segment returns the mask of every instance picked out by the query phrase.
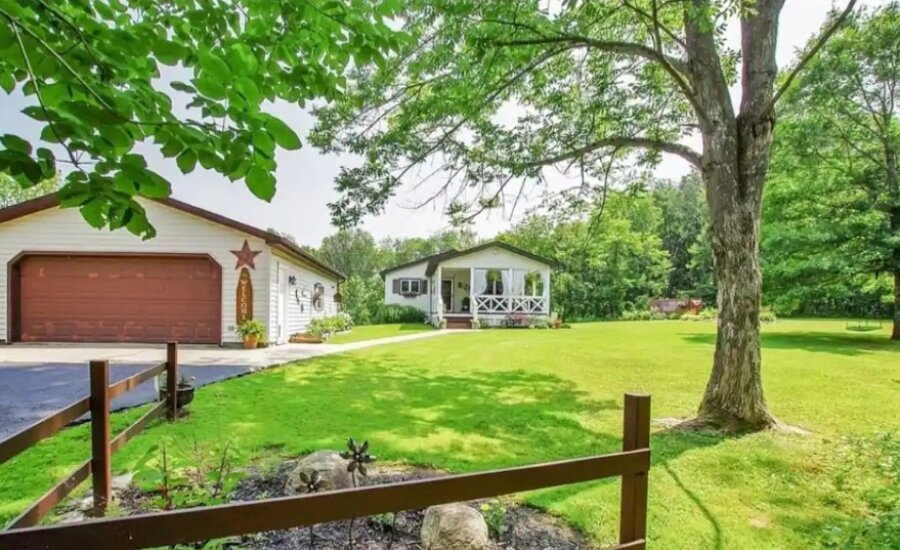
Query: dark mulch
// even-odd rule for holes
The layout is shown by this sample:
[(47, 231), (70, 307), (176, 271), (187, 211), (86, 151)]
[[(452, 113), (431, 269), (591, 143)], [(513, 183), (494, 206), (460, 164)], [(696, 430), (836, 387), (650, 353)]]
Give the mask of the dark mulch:
[[(352, 525), (352, 546), (348, 537), (350, 522), (342, 521), (316, 525), (313, 529), (303, 528), (263, 533), (242, 538), (240, 547), (285, 550), (292, 549), (343, 550), (351, 548), (358, 550), (421, 550), (420, 531), (424, 517), (424, 509), (416, 509), (392, 515), (355, 519)], [(504, 502), (506, 513), (504, 535), (495, 542), (497, 549), (536, 550), (577, 550), (594, 548), (582, 535), (560, 520), (536, 509), (511, 502)], [(295, 464), (286, 462), (273, 472), (266, 473), (256, 472), (250, 474), (238, 486), (232, 495), (232, 500), (248, 501), (283, 496), (287, 474)], [(441, 476), (445, 474), (431, 470), (405, 468), (377, 467), (361, 484), (374, 485)], [(477, 509), (487, 500), (466, 503)]]

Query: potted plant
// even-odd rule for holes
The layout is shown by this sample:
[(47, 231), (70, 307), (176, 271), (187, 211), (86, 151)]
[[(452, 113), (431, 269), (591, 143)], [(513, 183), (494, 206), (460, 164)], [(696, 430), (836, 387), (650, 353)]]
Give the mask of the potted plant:
[(254, 319), (249, 319), (240, 324), (236, 330), (237, 334), (242, 338), (244, 347), (246, 349), (253, 349), (257, 348), (259, 341), (265, 338), (266, 331), (264, 326), (261, 321)]
[[(195, 389), (193, 382), (195, 380), (194, 376), (188, 379), (181, 375), (177, 385), (177, 408), (180, 409), (192, 402), (194, 397)], [(165, 378), (163, 378), (159, 390), (159, 396), (160, 400), (165, 400), (167, 396), (167, 388)]]

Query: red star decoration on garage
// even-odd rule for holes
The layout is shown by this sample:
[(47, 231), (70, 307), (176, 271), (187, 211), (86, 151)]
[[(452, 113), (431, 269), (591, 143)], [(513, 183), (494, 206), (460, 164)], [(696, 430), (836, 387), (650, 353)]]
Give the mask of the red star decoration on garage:
[(237, 257), (237, 261), (235, 269), (238, 269), (245, 265), (253, 269), (255, 269), (254, 261), (256, 256), (262, 253), (262, 251), (255, 251), (251, 250), (248, 242), (245, 238), (242, 249), (229, 251)]

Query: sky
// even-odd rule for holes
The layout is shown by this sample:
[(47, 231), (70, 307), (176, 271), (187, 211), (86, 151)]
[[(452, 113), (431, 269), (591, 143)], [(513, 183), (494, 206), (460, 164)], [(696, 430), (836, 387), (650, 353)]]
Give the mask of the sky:
[[(145, 153), (149, 167), (173, 182), (173, 197), (261, 228), (272, 228), (291, 234), (302, 244), (317, 246), (324, 237), (334, 232), (327, 204), (337, 198), (332, 181), (342, 166), (355, 164), (352, 156), (321, 153), (308, 145), (297, 151), (278, 150), (277, 193), (270, 204), (255, 198), (241, 181), (232, 183), (226, 178), (199, 166), (188, 176), (181, 174), (173, 159), (166, 159), (150, 147), (142, 147), (140, 152)], [(378, 238), (424, 236), (449, 227), (449, 220), (441, 213), (440, 204), (416, 209), (410, 206), (422, 201), (428, 190), (400, 189), (383, 214), (365, 219), (360, 226)], [(793, 61), (796, 53), (822, 25), (830, 8), (836, 3), (831, 0), (786, 0), (780, 23), (777, 57), (778, 67), (785, 67)], [(30, 101), (19, 95), (5, 99), (0, 107), (0, 133), (12, 132), (30, 139), (37, 139), (39, 126), (19, 112)], [(473, 228), (481, 237), (489, 237), (510, 227), (528, 208), (540, 203), (540, 193), (535, 190), (511, 216), (498, 209), (479, 217)], [(277, 103), (269, 111), (293, 127), (303, 139), (314, 123), (313, 117), (296, 107)], [(690, 169), (685, 161), (667, 156), (657, 169), (657, 176), (676, 179)], [(731, 47), (737, 47), (739, 37), (733, 24), (727, 35)], [(888, 0), (859, 0), (861, 7), (885, 4)], [(839, 0), (836, 5), (842, 6), (847, 0)]]

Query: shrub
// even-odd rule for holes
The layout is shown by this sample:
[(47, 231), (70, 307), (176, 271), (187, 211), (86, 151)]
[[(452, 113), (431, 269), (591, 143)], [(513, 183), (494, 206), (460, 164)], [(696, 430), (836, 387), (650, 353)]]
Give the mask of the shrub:
[(393, 304), (380, 304), (377, 308), (372, 316), (372, 323), (377, 324), (416, 323), (422, 323), (426, 322), (426, 315), (420, 310), (412, 306)]
[(711, 307), (707, 307), (700, 312), (699, 317), (704, 320), (712, 320), (717, 318), (717, 310)]
[(343, 332), (351, 329), (353, 325), (351, 317), (346, 312), (335, 316), (315, 318), (310, 321), (307, 332), (322, 339), (327, 339), (332, 335), (339, 332)]
[(511, 313), (505, 318), (504, 322), (504, 326), (508, 328), (523, 328), (531, 326), (531, 318), (527, 315), (523, 313)]
[(777, 318), (774, 312), (770, 310), (765, 310), (760, 312), (760, 322), (765, 323), (773, 323), (777, 321)]
[(701, 316), (703, 315), (687, 314), (685, 314), (681, 315), (680, 320), (685, 321), (694, 321), (694, 322), (703, 320), (705, 319)]
[(665, 320), (670, 319), (668, 315), (662, 312), (654, 311), (655, 312), (651, 312), (649, 316), (649, 320), (657, 321), (661, 320)]
[(619, 317), (620, 320), (627, 321), (644, 321), (651, 320), (651, 312), (647, 310), (629, 310), (623, 312)]
[(542, 316), (538, 316), (534, 317), (530, 317), (528, 324), (529, 328), (539, 329), (543, 329), (552, 328), (553, 326), (548, 317)]

